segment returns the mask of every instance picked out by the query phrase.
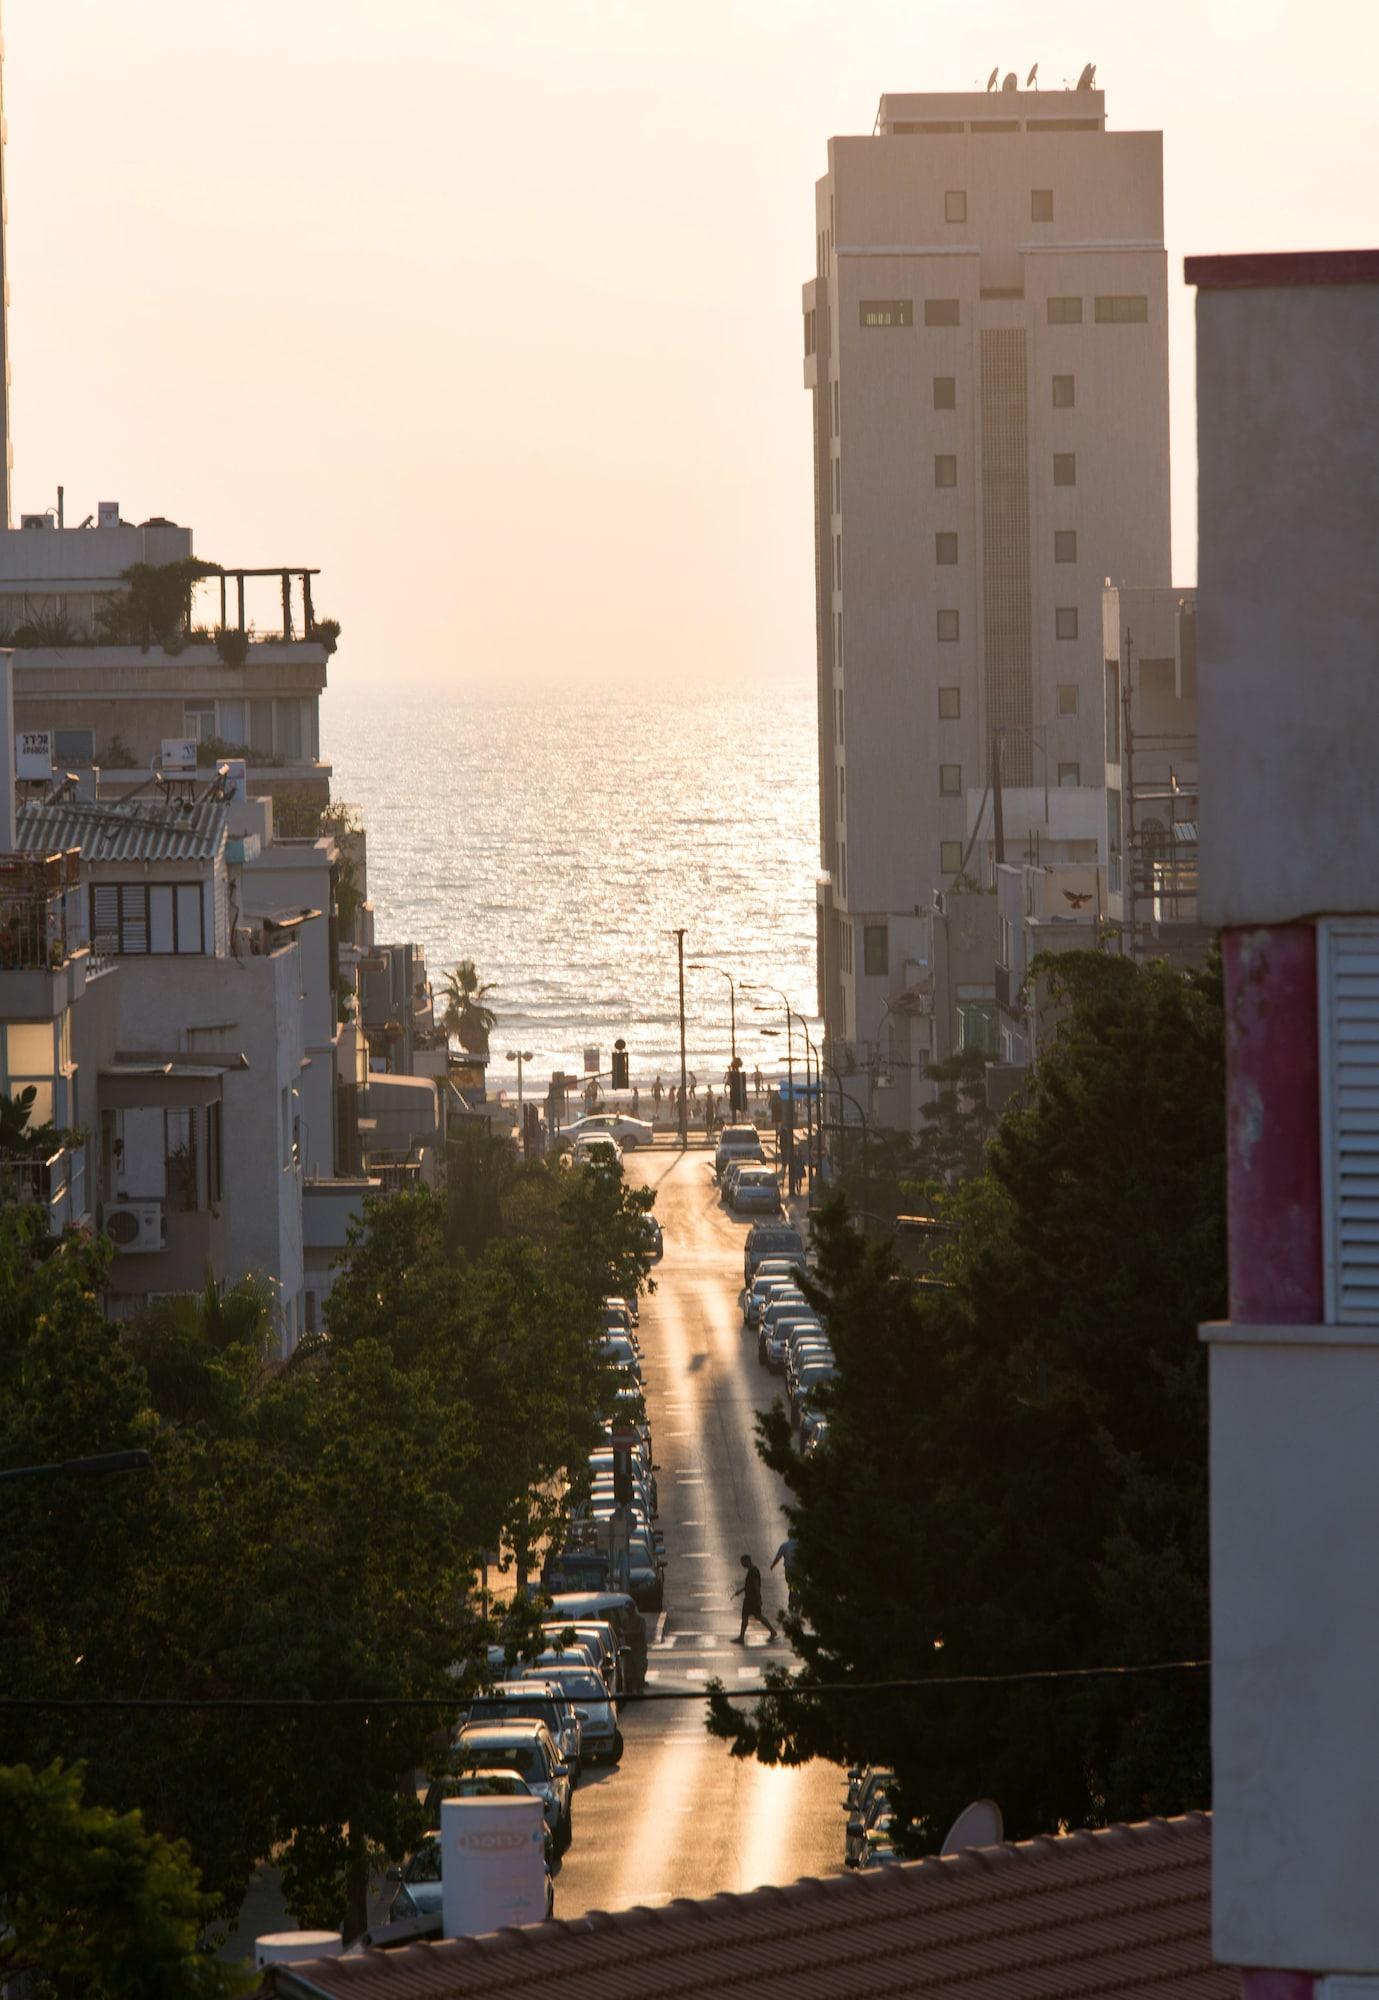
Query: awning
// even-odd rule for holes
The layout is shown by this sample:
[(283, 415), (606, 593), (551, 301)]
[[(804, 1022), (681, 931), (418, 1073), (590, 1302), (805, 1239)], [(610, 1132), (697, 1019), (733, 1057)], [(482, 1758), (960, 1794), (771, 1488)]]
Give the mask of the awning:
[(99, 1102), (102, 1109), (179, 1108), (205, 1108), (223, 1100), (223, 1068), (148, 1062), (115, 1063), (98, 1071)]

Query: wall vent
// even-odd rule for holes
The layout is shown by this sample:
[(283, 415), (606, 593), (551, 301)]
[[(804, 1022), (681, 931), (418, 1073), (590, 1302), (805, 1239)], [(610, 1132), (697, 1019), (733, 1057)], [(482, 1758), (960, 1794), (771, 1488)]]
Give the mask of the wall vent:
[(1379, 920), (1328, 920), (1318, 926), (1325, 1313), (1327, 1324), (1379, 1323)]

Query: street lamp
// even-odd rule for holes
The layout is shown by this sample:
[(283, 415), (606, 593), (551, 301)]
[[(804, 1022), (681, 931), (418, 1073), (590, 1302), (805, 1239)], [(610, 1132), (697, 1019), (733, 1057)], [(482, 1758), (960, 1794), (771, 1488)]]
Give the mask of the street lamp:
[(533, 1059), (533, 1051), (508, 1051), (506, 1059), (510, 1062), (515, 1062), (517, 1066), (517, 1100), (520, 1115), (523, 1105), (523, 1065)]
[[(806, 1047), (805, 1067), (806, 1071), (808, 1202), (812, 1208), (815, 1188), (814, 1132), (813, 1101), (809, 1078), (809, 1054), (812, 1050), (817, 1057), (805, 1018), (795, 1010), (784, 992), (767, 983), (751, 985), (748, 990), (771, 992), (777, 996), (785, 1010), (787, 1029), (791, 1145), (790, 1152), (793, 1163), (795, 1102), (793, 1091), (793, 1042), (792, 1021), (798, 1020), (805, 1037)], [(758, 1003), (758, 1011), (771, 1010)]]

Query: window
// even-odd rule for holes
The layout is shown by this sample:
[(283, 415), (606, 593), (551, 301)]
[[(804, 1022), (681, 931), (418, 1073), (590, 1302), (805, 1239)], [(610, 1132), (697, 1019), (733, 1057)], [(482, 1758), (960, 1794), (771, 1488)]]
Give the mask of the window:
[(841, 744), (844, 740), (844, 716), (843, 693), (839, 688), (836, 692), (837, 712), (837, 738)]
[(1057, 486), (1074, 486), (1076, 482), (1076, 455), (1071, 453), (1055, 453), (1053, 459), (1053, 483)]
[(1104, 664), (1105, 672), (1106, 762), (1120, 763), (1119, 701), (1119, 669), (1117, 660), (1107, 659)]
[(938, 565), (956, 565), (958, 561), (958, 537), (956, 532), (943, 531), (936, 533), (936, 545), (935, 560)]
[(1052, 296), (1047, 299), (1047, 319), (1049, 324), (1080, 324), (1083, 318), (1083, 303), (1081, 297)]
[(1077, 559), (1077, 536), (1074, 530), (1055, 530), (1054, 539), (1054, 559), (1056, 563), (1075, 563)]
[(1035, 222), (1049, 222), (1054, 219), (1053, 204), (1053, 193), (1051, 189), (1033, 189), (1031, 193), (1031, 220)]
[(1094, 301), (1094, 320), (1099, 324), (1146, 323), (1148, 318), (1146, 295), (1123, 295), (1119, 296), (1097, 296)]
[(940, 720), (959, 720), (961, 713), (961, 689), (957, 686), (940, 686), (937, 691), (938, 701), (938, 715)]
[(865, 328), (911, 327), (913, 323), (913, 305), (910, 299), (898, 300), (865, 300), (860, 302), (860, 325)]
[(956, 299), (926, 299), (924, 308), (925, 322), (926, 326), (957, 326), (960, 322), (960, 302)]
[(1075, 406), (1075, 379), (1072, 374), (1053, 375), (1053, 408), (1071, 408)]
[(945, 840), (940, 843), (940, 864), (941, 872), (946, 875), (955, 875), (960, 872), (962, 864), (962, 841)]
[(965, 190), (946, 191), (944, 199), (945, 211), (945, 221), (951, 224), (956, 223), (961, 224), (967, 221), (967, 204)]
[(950, 376), (935, 376), (933, 380), (933, 407), (937, 410), (951, 410), (956, 408), (956, 379)]
[(888, 946), (888, 924), (863, 925), (864, 961), (864, 975), (869, 976), (885, 976), (889, 969)]
[(1078, 609), (1074, 606), (1057, 607), (1055, 612), (1056, 636), (1059, 640), (1075, 640), (1078, 636)]
[(804, 315), (804, 350), (806, 357), (811, 355), (815, 352), (816, 344), (816, 313), (814, 309), (808, 309)]
[(1057, 715), (1062, 716), (1076, 716), (1079, 712), (1079, 689), (1077, 684), (1059, 684), (1057, 688)]
[(937, 488), (954, 488), (957, 484), (957, 458), (952, 455), (936, 455), (934, 461), (934, 483)]
[(91, 930), (93, 942), (105, 953), (127, 955), (173, 954), (202, 956), (206, 951), (201, 883), (93, 884), (91, 891)]
[(1058, 763), (1058, 787), (1076, 787), (1080, 785), (1080, 764), (1075, 761)]
[(840, 382), (835, 380), (832, 385), (833, 432), (835, 436), (840, 434)]
[(955, 609), (938, 609), (937, 614), (937, 639), (941, 642), (957, 641), (959, 634), (959, 612)]
[(197, 742), (206, 742), (216, 736), (216, 709), (214, 701), (207, 703), (184, 703), (184, 737)]
[(941, 764), (939, 768), (939, 788), (941, 796), (954, 797), (960, 796), (962, 791), (962, 773), (960, 764)]

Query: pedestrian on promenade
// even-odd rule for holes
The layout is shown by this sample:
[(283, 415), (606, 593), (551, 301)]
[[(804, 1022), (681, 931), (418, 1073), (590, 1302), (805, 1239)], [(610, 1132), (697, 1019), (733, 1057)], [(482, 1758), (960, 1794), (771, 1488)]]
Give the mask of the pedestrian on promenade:
[(634, 1087), (632, 1095), (632, 1114), (634, 1117), (639, 1116), (640, 1108), (640, 1100), (639, 1087)]
[(759, 1063), (754, 1069), (753, 1078), (754, 1097), (759, 1101), (763, 1093), (764, 1079)]
[(783, 1565), (789, 1608), (794, 1609), (797, 1594), (796, 1589), (795, 1574), (797, 1558), (797, 1544), (794, 1536), (788, 1536), (781, 1543), (770, 1565), (770, 1569), (773, 1573), (778, 1565)]
[(655, 1076), (652, 1092), (654, 1112), (659, 1113), (663, 1094), (662, 1078), (659, 1073)]
[(764, 1625), (771, 1641), (776, 1639), (775, 1629), (766, 1618), (762, 1606), (762, 1580), (761, 1573), (749, 1554), (744, 1553), (740, 1560), (745, 1573), (743, 1584), (733, 1592), (733, 1596), (741, 1596), (743, 1601), (742, 1617), (737, 1643), (745, 1644), (748, 1622), (753, 1619)]

